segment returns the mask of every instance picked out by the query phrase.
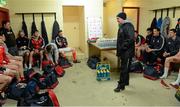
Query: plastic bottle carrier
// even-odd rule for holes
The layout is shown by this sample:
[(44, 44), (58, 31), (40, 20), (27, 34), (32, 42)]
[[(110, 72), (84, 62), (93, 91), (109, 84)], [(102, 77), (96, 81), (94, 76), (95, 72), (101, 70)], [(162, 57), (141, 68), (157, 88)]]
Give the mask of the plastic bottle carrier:
[(110, 80), (110, 64), (101, 63), (97, 63), (96, 67), (97, 75), (96, 79), (99, 81), (104, 80)]

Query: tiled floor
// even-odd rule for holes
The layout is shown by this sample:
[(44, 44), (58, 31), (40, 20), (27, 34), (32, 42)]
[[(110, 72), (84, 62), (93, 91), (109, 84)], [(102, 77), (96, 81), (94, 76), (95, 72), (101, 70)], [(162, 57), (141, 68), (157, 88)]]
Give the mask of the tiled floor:
[[(180, 102), (177, 101), (174, 96), (176, 90), (172, 88), (171, 89), (167, 89), (163, 88), (160, 84), (160, 80), (154, 81), (153, 81), (143, 78), (142, 74), (133, 74), (133, 72), (130, 76), (130, 84), (126, 89), (126, 90), (120, 93), (115, 93), (113, 90), (116, 86), (117, 81), (119, 77), (119, 73), (117, 72), (112, 72), (111, 75), (111, 80), (109, 81), (96, 81), (96, 71), (89, 69), (87, 65), (86, 66), (86, 61), (82, 61), (82, 63), (78, 64), (74, 64), (73, 67), (66, 69), (66, 73), (64, 77), (59, 79), (59, 84), (54, 91), (55, 91), (61, 105), (62, 106), (83, 106), (81, 107), (88, 106), (141, 106), (179, 106)], [(16, 102), (11, 100), (7, 100), (6, 106), (15, 106)], [(178, 74), (172, 74), (167, 81), (174, 81), (177, 75)]]

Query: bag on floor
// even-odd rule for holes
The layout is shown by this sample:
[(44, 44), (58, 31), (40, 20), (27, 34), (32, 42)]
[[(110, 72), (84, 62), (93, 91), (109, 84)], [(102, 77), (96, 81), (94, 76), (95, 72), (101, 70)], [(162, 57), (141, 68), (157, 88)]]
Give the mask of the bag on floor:
[(39, 80), (39, 79), (41, 76), (41, 74), (40, 74), (33, 69), (26, 69), (28, 70), (24, 71), (24, 74), (26, 81), (29, 81), (34, 78), (34, 79)]
[(72, 65), (67, 58), (61, 57), (63, 56), (60, 56), (58, 61), (58, 65), (59, 65), (63, 68), (67, 68), (72, 67)]
[(159, 79), (159, 77), (163, 75), (163, 67), (159, 65), (146, 65), (144, 69), (144, 77), (147, 78), (151, 80), (155, 80)]
[(97, 62), (98, 64), (100, 62), (100, 58), (96, 56), (93, 56), (89, 58), (87, 62), (87, 65), (92, 69), (96, 69)]
[(16, 82), (11, 82), (13, 83), (9, 84), (8, 88), (5, 93), (6, 93), (7, 98), (15, 100), (17, 100), (21, 99), (23, 95), (25, 92), (25, 87), (18, 87), (18, 83), (15, 81)]
[(53, 62), (49, 60), (45, 60), (43, 61), (42, 62), (42, 69), (44, 69), (47, 65), (51, 65), (51, 67), (53, 63), (51, 63)]
[(48, 92), (40, 94), (37, 94), (30, 98), (28, 98), (20, 99), (17, 104), (17, 106), (33, 106), (31, 107), (38, 106), (45, 106), (56, 107), (60, 107), (60, 105), (56, 95), (55, 94), (52, 90), (48, 90)]
[(18, 100), (17, 106), (33, 106), (31, 107), (40, 106), (52, 106), (53, 107), (53, 105), (52, 101), (49, 97), (48, 93), (44, 93), (42, 94), (37, 94), (31, 98), (27, 98)]
[(180, 103), (180, 86), (175, 95), (175, 97)]
[(48, 73), (50, 74), (44, 75), (44, 77), (41, 77), (39, 81), (38, 85), (40, 88), (41, 89), (53, 89), (57, 86), (59, 82), (57, 78), (57, 75), (52, 71), (53, 72)]
[[(5, 93), (6, 93), (7, 97), (7, 98), (15, 100), (18, 100), (22, 98), (29, 97), (30, 97), (35, 94), (39, 91), (39, 88), (36, 82), (37, 81), (30, 80), (32, 81), (30, 81), (27, 83), (22, 83), (12, 82), (8, 87), (8, 88)], [(19, 84), (24, 84), (22, 85)]]
[(130, 66), (130, 72), (141, 73), (142, 73), (143, 69), (143, 65), (138, 61), (139, 62), (132, 62)]

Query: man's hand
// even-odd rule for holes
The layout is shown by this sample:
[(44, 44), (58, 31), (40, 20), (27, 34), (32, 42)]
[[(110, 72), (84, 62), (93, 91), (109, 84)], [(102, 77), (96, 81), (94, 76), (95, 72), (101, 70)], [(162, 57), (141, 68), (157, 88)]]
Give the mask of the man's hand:
[(165, 57), (169, 56), (170, 54), (171, 53), (164, 52), (163, 55)]
[(150, 53), (151, 52), (154, 50), (148, 47), (147, 49), (146, 47), (146, 52)]

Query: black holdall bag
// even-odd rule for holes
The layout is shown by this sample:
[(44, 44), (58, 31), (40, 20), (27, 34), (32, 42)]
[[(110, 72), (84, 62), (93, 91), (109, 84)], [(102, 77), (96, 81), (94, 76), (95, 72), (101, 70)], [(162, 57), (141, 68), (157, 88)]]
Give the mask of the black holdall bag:
[(60, 53), (59, 61), (58, 59), (58, 65), (59, 65), (63, 68), (67, 68), (72, 67), (72, 65), (67, 58), (63, 57)]
[(162, 76), (164, 71), (163, 70), (163, 66), (159, 65), (146, 65), (144, 69), (144, 77), (147, 78), (151, 80), (155, 80), (159, 79), (160, 76)]
[(49, 97), (48, 93), (45, 93), (41, 94), (37, 94), (30, 98), (26, 98), (18, 100), (17, 105), (18, 107), (23, 106), (33, 106), (31, 107), (36, 106), (53, 106), (53, 102), (52, 101)]
[(98, 64), (100, 62), (100, 58), (96, 56), (93, 56), (89, 58), (87, 62), (87, 65), (92, 69), (96, 69), (97, 62)]
[(17, 106), (19, 107), (20, 106), (33, 106), (31, 107), (40, 106), (45, 106), (56, 107), (60, 107), (60, 105), (56, 95), (53, 91), (54, 90), (49, 90), (46, 92), (41, 94), (37, 94), (32, 97), (28, 98), (26, 98), (18, 100)]
[(32, 80), (27, 83), (19, 83), (15, 81), (11, 83), (8, 87), (8, 88), (5, 93), (6, 93), (7, 97), (7, 98), (15, 100), (18, 100), (22, 98), (29, 97), (30, 97), (35, 94), (38, 93), (39, 89), (38, 85), (37, 85), (36, 81)]
[(57, 76), (54, 72), (55, 71), (51, 71), (51, 72), (47, 74), (40, 78), (39, 82), (38, 83), (39, 88), (40, 86), (40, 89), (54, 89), (59, 83)]
[(141, 73), (143, 72), (143, 65), (138, 61), (134, 62), (132, 62), (130, 66), (130, 72)]

